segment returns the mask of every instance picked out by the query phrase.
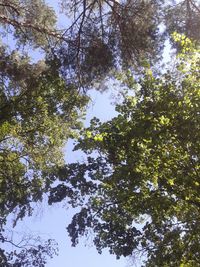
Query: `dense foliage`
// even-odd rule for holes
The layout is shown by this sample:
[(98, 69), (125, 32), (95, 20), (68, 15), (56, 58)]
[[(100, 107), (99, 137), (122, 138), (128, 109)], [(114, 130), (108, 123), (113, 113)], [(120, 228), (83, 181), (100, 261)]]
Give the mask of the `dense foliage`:
[[(1, 53), (0, 74), (1, 79), (0, 94), (0, 196), (0, 229), (3, 230), (8, 215), (14, 212), (15, 214), (14, 226), (18, 219), (22, 219), (26, 215), (32, 215), (32, 203), (42, 200), (44, 193), (48, 192), (49, 188), (54, 181), (45, 178), (44, 172), (53, 167), (61, 167), (64, 163), (63, 154), (62, 149), (67, 139), (74, 136), (75, 130), (80, 127), (80, 113), (87, 101), (86, 96), (81, 96), (73, 85), (66, 85), (64, 81), (50, 65), (40, 61), (36, 64), (30, 64), (28, 58), (23, 58), (19, 55), (15, 53), (9, 54), (1, 47)], [(0, 237), (4, 242), (4, 236)]]
[[(199, 103), (198, 73), (199, 67), (198, 50), (192, 46), (191, 41), (198, 47), (199, 40), (200, 10), (198, 1), (190, 0), (173, 1), (155, 0), (142, 1), (138, 0), (117, 1), (113, 0), (68, 0), (54, 1), (61, 6), (61, 12), (66, 15), (65, 28), (60, 28), (55, 10), (42, 0), (0, 0), (0, 174), (0, 241), (16, 247), (16, 251), (0, 249), (0, 266), (45, 266), (47, 256), (51, 256), (55, 253), (51, 240), (45, 243), (19, 247), (5, 231), (9, 216), (13, 214), (14, 220), (10, 230), (12, 232), (19, 219), (32, 215), (34, 203), (42, 201), (44, 194), (49, 194), (49, 204), (61, 201), (66, 197), (73, 207), (82, 207), (81, 212), (75, 216), (68, 229), (74, 245), (78, 242), (78, 236), (84, 234), (87, 228), (93, 228), (96, 235), (94, 241), (99, 252), (106, 246), (118, 256), (128, 256), (137, 250), (145, 251), (148, 255), (148, 266), (173, 266), (187, 263), (196, 265), (199, 259), (198, 248), (198, 182)], [(66, 168), (62, 149), (69, 137), (75, 138), (81, 129), (81, 118), (88, 102), (87, 90), (91, 88), (102, 90), (101, 85), (105, 78), (117, 78), (124, 87), (121, 72), (127, 74), (128, 79), (125, 83), (134, 93), (134, 97), (125, 94), (124, 104), (117, 106), (119, 116), (104, 124), (95, 119), (76, 147), (87, 153), (94, 151), (101, 153), (96, 157), (90, 156), (87, 163), (74, 163)], [(163, 75), (159, 74), (159, 61), (162, 57), (164, 42), (168, 37), (175, 50), (183, 53), (173, 70)], [(171, 37), (174, 31), (184, 34), (180, 42)], [(134, 82), (133, 74), (140, 80), (138, 84)], [(158, 75), (152, 76), (151, 69)], [(55, 8), (55, 2), (49, 1)]]
[(143, 255), (146, 260), (145, 266), (199, 266), (200, 259), (199, 248), (200, 233), (199, 224), (200, 201), (199, 197), (200, 189), (199, 173), (200, 135), (200, 120), (199, 111), (200, 95), (199, 76), (200, 56), (199, 51), (192, 48), (190, 40), (184, 37), (174, 35), (182, 44), (185, 53), (178, 57), (176, 66), (173, 70), (155, 77), (148, 71), (135, 85), (130, 77), (127, 82), (133, 91), (132, 96), (126, 95), (123, 103), (115, 108), (120, 115), (107, 122), (102, 123), (95, 117), (91, 122), (91, 126), (85, 130), (75, 148), (76, 150), (80, 149), (87, 154), (87, 162), (69, 165), (65, 169), (61, 169), (57, 175), (62, 182), (50, 193), (50, 202), (56, 202), (67, 196), (72, 198), (81, 200), (78, 205), (83, 207), (74, 217), (68, 229), (73, 245), (77, 244), (80, 236), (86, 234), (91, 227), (94, 233), (94, 243), (100, 253), (102, 249), (108, 247), (111, 253), (117, 256)]
[[(0, 241), (5, 244), (0, 248), (0, 266), (44, 266), (46, 259), (46, 255), (51, 256), (57, 251), (52, 246), (55, 242), (37, 242), (32, 245), (32, 238), (19, 246), (11, 234), (18, 220), (32, 215), (34, 203), (42, 200), (44, 195), (49, 189), (54, 180), (46, 179), (44, 172), (51, 168), (61, 167), (64, 163), (63, 146), (69, 137), (74, 138), (76, 130), (81, 127), (80, 118), (85, 108), (88, 98), (84, 95), (72, 84), (66, 83), (59, 73), (58, 65), (46, 53), (46, 58), (33, 62), (26, 52), (28, 44), (45, 50), (48, 43), (46, 37), (47, 32), (38, 30), (38, 22), (42, 28), (44, 23), (49, 30), (49, 38), (53, 36), (50, 27), (55, 23), (54, 14), (43, 2), (37, 1), (6, 1), (0, 4), (1, 12), (0, 21), (4, 23), (1, 29), (3, 33), (11, 36), (17, 40), (16, 48), (5, 46), (5, 36), (0, 47), (1, 58), (0, 63)], [(7, 225), (10, 214), (13, 214), (13, 224), (10, 229)], [(16, 251), (5, 251), (9, 244), (15, 247)]]

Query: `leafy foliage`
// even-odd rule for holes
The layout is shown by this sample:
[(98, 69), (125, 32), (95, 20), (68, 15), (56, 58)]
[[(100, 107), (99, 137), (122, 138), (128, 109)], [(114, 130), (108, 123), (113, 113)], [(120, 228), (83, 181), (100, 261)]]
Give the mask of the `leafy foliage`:
[(46, 48), (49, 46), (49, 42), (52, 37), (54, 38), (58, 37), (55, 26), (56, 20), (55, 12), (51, 8), (47, 6), (43, 0), (26, 0), (28, 1), (20, 0), (2, 0), (0, 4), (0, 17), (1, 33), (3, 36), (7, 34), (11, 33), (13, 37), (18, 41), (18, 45), (26, 45), (28, 44), (34, 47)]
[[(0, 64), (0, 238), (2, 242), (7, 242), (4, 230), (9, 215), (15, 213), (14, 227), (19, 219), (32, 214), (34, 202), (42, 201), (44, 194), (49, 194), (49, 204), (62, 201), (66, 196), (73, 207), (82, 207), (81, 213), (76, 214), (68, 229), (74, 246), (78, 241), (78, 236), (86, 233), (88, 228), (93, 228), (95, 235), (94, 241), (99, 252), (106, 246), (119, 257), (129, 255), (138, 250), (147, 253), (148, 261), (147, 266), (177, 266), (197, 264), (199, 259), (198, 225), (199, 201), (198, 161), (199, 145), (199, 51), (194, 49), (191, 38), (198, 47), (199, 39), (199, 23), (200, 9), (197, 1), (191, 0), (174, 1), (152, 0), (145, 1), (133, 0), (126, 1), (102, 0), (61, 1), (66, 20), (71, 25), (63, 29), (57, 27), (55, 11), (42, 0), (0, 0), (0, 33), (1, 37), (0, 52), (1, 57)], [(76, 148), (88, 153), (95, 151), (100, 153), (98, 157), (89, 156), (87, 163), (77, 163), (64, 167), (62, 148), (69, 137), (73, 138), (81, 127), (80, 119), (88, 101), (84, 89), (94, 87), (106, 77), (112, 77), (116, 70), (124, 70), (129, 73), (127, 82), (131, 86), (136, 84), (130, 73), (137, 73), (141, 79), (138, 89), (134, 91), (134, 97), (126, 96), (123, 104), (117, 107), (120, 116), (103, 124), (94, 118), (90, 128), (86, 130)], [(45, 255), (52, 256), (51, 243), (10, 253), (0, 250), (0, 263), (9, 266), (45, 266)], [(150, 66), (156, 64), (161, 57), (164, 39), (175, 30), (178, 34), (173, 34), (172, 43), (185, 54), (179, 57), (176, 72), (169, 72), (159, 77), (153, 77)], [(37, 61), (32, 55), (36, 48), (42, 51), (41, 60)], [(180, 39), (179, 33), (184, 33), (179, 43), (175, 45), (176, 39)], [(7, 46), (3, 43), (7, 40), (13, 42)], [(191, 137), (190, 128), (195, 132)], [(161, 27), (165, 28), (164, 35)], [(145, 70), (147, 75), (142, 76)]]
[[(190, 0), (173, 1), (155, 0), (141, 1), (137, 0), (121, 1), (110, 0), (74, 1), (62, 0), (63, 11), (71, 20), (70, 26), (65, 30), (64, 35), (68, 41), (62, 42), (60, 47), (56, 49), (56, 53), (62, 64), (62, 73), (67, 80), (74, 78), (74, 80), (79, 86), (88, 88), (100, 81), (109, 75), (112, 76), (115, 71), (121, 69), (127, 70), (129, 68), (135, 73), (140, 73), (145, 61), (152, 66), (161, 61), (162, 55), (165, 40), (170, 39), (172, 44), (176, 46), (170, 36), (175, 31), (199, 42), (199, 33), (200, 9), (198, 1)], [(98, 56), (103, 53), (104, 57)]]
[[(66, 170), (56, 174), (61, 179), (63, 191), (71, 188), (70, 197), (78, 198), (82, 208), (74, 217), (67, 229), (72, 241), (72, 245), (76, 245), (80, 236), (87, 234), (88, 229), (92, 229), (94, 233), (94, 243), (101, 254), (102, 249), (108, 247), (110, 251), (118, 257), (141, 253), (146, 256), (145, 266), (199, 266), (200, 259), (199, 234), (200, 185), (199, 181), (200, 125), (199, 108), (200, 98), (199, 75), (200, 58), (199, 51), (195, 49), (190, 41), (186, 37), (187, 49), (183, 45), (183, 52), (177, 59), (176, 68), (155, 78), (149, 70), (133, 89), (133, 96), (127, 95), (121, 105), (117, 105), (116, 109), (120, 115), (107, 122), (102, 123), (95, 117), (91, 122), (91, 126), (85, 130), (75, 149), (80, 149), (86, 153), (87, 159), (85, 163), (67, 165)], [(50, 193), (50, 202), (60, 201), (55, 193), (61, 184)], [(181, 42), (181, 36), (175, 34), (175, 38)], [(70, 195), (64, 194), (63, 198)]]
[(100, 1), (96, 0), (92, 1), (66, 1), (63, 1), (63, 8), (72, 20), (70, 27), (66, 30), (65, 34), (71, 36), (71, 42), (63, 44), (57, 53), (63, 64), (63, 72), (65, 77), (69, 78), (73, 70), (78, 76), (80, 85), (92, 86), (90, 82), (102, 80), (110, 72), (120, 67), (127, 67), (134, 66), (135, 70), (139, 71), (141, 61), (147, 58), (151, 62), (160, 57), (160, 52), (162, 48), (161, 42), (162, 36), (160, 36), (158, 28), (160, 21), (159, 13), (161, 0), (141, 1), (135, 0), (122, 3), (115, 1)]
[[(144, 60), (154, 66), (162, 56), (163, 46), (165, 38), (175, 31), (183, 33), (188, 37), (199, 41), (198, 29), (200, 13), (198, 1), (190, 0), (173, 1), (155, 0), (142, 1), (138, 0), (121, 1), (109, 0), (96, 0), (90, 1), (86, 0), (78, 1), (61, 0), (62, 11), (66, 16), (66, 28), (60, 28), (56, 27), (56, 16), (54, 10), (46, 5), (44, 1), (40, 0), (34, 1), (11, 0), (0, 3), (1, 14), (0, 18), (1, 28), (1, 34), (4, 36), (10, 33), (12, 37), (16, 39), (18, 47), (30, 45), (34, 48), (42, 48), (48, 55), (48, 57), (55, 59), (59, 62), (61, 72), (66, 81), (82, 88), (87, 89), (95, 85), (103, 79), (117, 70), (131, 68), (135, 72), (140, 73)], [(164, 35), (161, 28), (165, 28)], [(58, 5), (60, 1), (56, 1)]]
[[(80, 119), (88, 98), (80, 93), (72, 84), (66, 85), (52, 61), (39, 61), (33, 64), (27, 56), (23, 56), (15, 51), (9, 53), (2, 45), (1, 49), (0, 76), (0, 227), (1, 239), (4, 243), (7, 235), (5, 230), (8, 216), (15, 213), (14, 227), (19, 219), (23, 219), (26, 215), (31, 216), (33, 209), (32, 203), (42, 201), (44, 195), (49, 189), (54, 181), (46, 178), (44, 172), (52, 168), (61, 167), (64, 163), (62, 148), (69, 137), (74, 137), (77, 129), (81, 127)], [(32, 249), (24, 249), (14, 255), (21, 263), (12, 266), (44, 266), (45, 254), (52, 255), (51, 250), (51, 243), (47, 246), (38, 245), (39, 247)], [(11, 253), (7, 257), (5, 253), (5, 261), (2, 266), (8, 266), (12, 260)], [(34, 256), (36, 261), (33, 264)], [(3, 249), (0, 254), (4, 254)], [(7, 259), (9, 263), (5, 263)]]
[(200, 40), (200, 35), (198, 29), (200, 25), (200, 9), (199, 2), (197, 1), (189, 0), (185, 0), (183, 1), (179, 1), (176, 5), (170, 4), (166, 9), (165, 16), (165, 20), (167, 28), (168, 33), (172, 33), (175, 31), (184, 34), (191, 39), (195, 40), (199, 42)]

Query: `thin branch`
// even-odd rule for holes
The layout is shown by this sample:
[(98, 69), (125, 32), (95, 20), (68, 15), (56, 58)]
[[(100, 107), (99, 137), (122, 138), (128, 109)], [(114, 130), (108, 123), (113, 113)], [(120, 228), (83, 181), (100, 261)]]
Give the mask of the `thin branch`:
[(6, 8), (6, 7), (11, 9), (16, 13), (18, 14), (16, 15), (20, 15), (20, 13), (17, 9), (17, 7), (16, 7), (10, 3), (0, 3), (0, 6), (2, 6)]
[(25, 28), (29, 28), (41, 33), (46, 34), (55, 38), (58, 39), (62, 40), (66, 42), (71, 42), (70, 40), (65, 37), (61, 34), (60, 34), (56, 31), (52, 31), (46, 28), (31, 24), (31, 23), (24, 22), (20, 22), (14, 19), (8, 18), (7, 16), (0, 14), (0, 21), (3, 21), (3, 23), (11, 25), (14, 27), (21, 28), (19, 29)]
[(191, 0), (189, 0), (189, 1), (194, 8), (200, 13), (200, 8)]

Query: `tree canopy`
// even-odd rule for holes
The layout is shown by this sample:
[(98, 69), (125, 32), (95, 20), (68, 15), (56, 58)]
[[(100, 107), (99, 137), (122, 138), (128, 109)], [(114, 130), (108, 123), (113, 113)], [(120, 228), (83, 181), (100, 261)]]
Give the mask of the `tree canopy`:
[(117, 105), (116, 109), (119, 115), (108, 122), (102, 123), (96, 118), (91, 121), (91, 125), (82, 132), (82, 136), (75, 147), (76, 150), (80, 149), (87, 154), (86, 162), (68, 165), (55, 175), (60, 179), (60, 184), (51, 191), (49, 201), (50, 203), (59, 201), (63, 198), (71, 196), (76, 202), (78, 197), (81, 210), (74, 217), (67, 229), (73, 245), (77, 244), (80, 236), (87, 234), (89, 228), (94, 232), (94, 243), (97, 249), (101, 253), (103, 248), (107, 248), (118, 257), (136, 255), (144, 255), (144, 266), (199, 266), (200, 258), (199, 237), (199, 215), (200, 203), (199, 194), (200, 186), (199, 182), (200, 126), (199, 108), (200, 98), (199, 76), (200, 56), (199, 51), (187, 46), (192, 44), (189, 39), (174, 34), (174, 38), (182, 42), (183, 51), (186, 43), (186, 52), (178, 57), (176, 67), (171, 71), (155, 76), (148, 70), (138, 82), (134, 83), (129, 79), (128, 84), (133, 92), (126, 95), (122, 104)]
[[(87, 102), (87, 97), (78, 93), (77, 89), (72, 85), (67, 85), (51, 65), (50, 63), (40, 62), (31, 65), (27, 57), (22, 57), (15, 52), (8, 54), (2, 47), (1, 52), (0, 75), (1, 80), (0, 93), (0, 193), (0, 228), (2, 232), (5, 225), (9, 214), (14, 213), (15, 217), (14, 226), (17, 220), (32, 214), (33, 202), (42, 201), (44, 195), (54, 181), (45, 178), (44, 172), (53, 167), (61, 167), (64, 163), (63, 147), (68, 138), (75, 136), (75, 132), (81, 126), (80, 121), (81, 112)], [(2, 234), (0, 240), (5, 241)]]
[[(20, 219), (32, 215), (34, 203), (42, 201), (44, 194), (49, 195), (49, 204), (62, 201), (66, 196), (71, 207), (81, 207), (81, 211), (75, 215), (68, 229), (73, 245), (78, 242), (78, 238), (90, 228), (94, 229), (95, 237), (94, 242), (99, 252), (106, 246), (118, 257), (131, 255), (137, 251), (145, 252), (147, 259), (146, 266), (186, 266), (198, 266), (199, 258), (198, 216), (199, 210), (198, 188), (199, 136), (199, 41), (200, 9), (198, 1), (190, 0), (173, 1), (155, 0), (128, 0), (124, 1), (108, 0), (67, 0), (55, 1), (60, 5), (62, 13), (66, 15), (63, 28), (59, 27), (57, 11), (43, 0), (0, 0), (0, 185), (0, 241), (16, 246), (16, 252), (0, 249), (0, 263), (4, 266), (34, 266), (43, 267), (46, 262), (46, 256), (52, 256), (55, 252), (52, 240), (32, 246), (17, 246), (13, 240), (8, 238), (5, 230), (9, 215), (16, 214), (11, 231)], [(129, 88), (122, 104), (117, 106), (119, 116), (105, 123), (93, 120), (90, 127), (82, 132), (82, 120), (89, 98), (87, 93), (89, 89), (103, 90), (99, 85), (105, 78), (118, 79), (119, 83)], [(80, 149), (87, 154), (94, 151), (100, 153), (95, 158), (92, 153), (85, 163), (74, 163), (65, 167), (63, 147), (69, 138), (80, 138), (75, 149)], [(165, 41), (169, 39), (175, 53), (181, 52), (174, 67), (163, 75), (159, 70)]]
[(80, 92), (74, 84), (66, 83), (60, 74), (58, 65), (46, 53), (44, 58), (34, 61), (27, 53), (25, 47), (30, 45), (34, 48), (40, 47), (43, 51), (47, 50), (48, 43), (47, 36), (56, 38), (52, 28), (55, 23), (55, 13), (41, 1), (4, 1), (0, 4), (1, 12), (0, 18), (2, 34), (6, 34), (12, 38), (13, 45), (15, 37), (17, 41), (15, 48), (5, 45), (5, 37), (3, 37), (0, 49), (1, 58), (0, 63), (0, 242), (7, 244), (15, 245), (16, 251), (7, 252), (1, 248), (0, 253), (0, 266), (44, 266), (46, 255), (52, 256), (54, 252), (53, 243), (50, 239), (47, 243), (38, 242), (33, 246), (18, 246), (6, 231), (6, 227), (9, 215), (14, 214), (13, 227), (9, 230), (14, 232), (14, 227), (19, 219), (32, 215), (34, 203), (42, 200), (44, 195), (49, 189), (54, 181), (45, 178), (44, 172), (53, 167), (61, 167), (64, 163), (63, 147), (69, 137), (73, 138), (81, 125), (81, 117), (89, 98)]

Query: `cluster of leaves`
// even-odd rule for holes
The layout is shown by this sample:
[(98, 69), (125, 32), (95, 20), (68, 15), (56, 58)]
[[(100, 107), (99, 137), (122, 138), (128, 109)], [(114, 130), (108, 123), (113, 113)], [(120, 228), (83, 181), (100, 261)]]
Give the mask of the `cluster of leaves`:
[[(145, 266), (199, 266), (200, 258), (200, 232), (199, 223), (200, 201), (200, 178), (199, 174), (200, 168), (199, 160), (200, 150), (200, 118), (199, 114), (200, 102), (200, 79), (199, 75), (200, 59), (200, 53), (187, 38), (175, 34), (174, 38), (179, 40), (184, 48), (183, 39), (188, 48), (177, 59), (176, 68), (157, 77), (148, 72), (133, 89), (134, 96), (127, 95), (122, 103), (116, 107), (119, 115), (108, 122), (102, 123), (95, 117), (91, 122), (90, 127), (86, 129), (76, 146), (76, 150), (80, 149), (88, 155), (85, 163), (68, 165), (65, 171), (56, 174), (62, 182), (57, 188), (62, 187), (62, 191), (71, 190), (70, 198), (78, 199), (82, 208), (74, 217), (67, 229), (74, 246), (78, 243), (79, 237), (87, 233), (88, 229), (92, 229), (94, 233), (94, 243), (100, 253), (106, 247), (118, 257), (140, 253), (144, 254)], [(55, 196), (58, 189), (54, 188), (50, 195), (51, 202), (61, 201)], [(64, 193), (63, 198), (70, 195)]]

